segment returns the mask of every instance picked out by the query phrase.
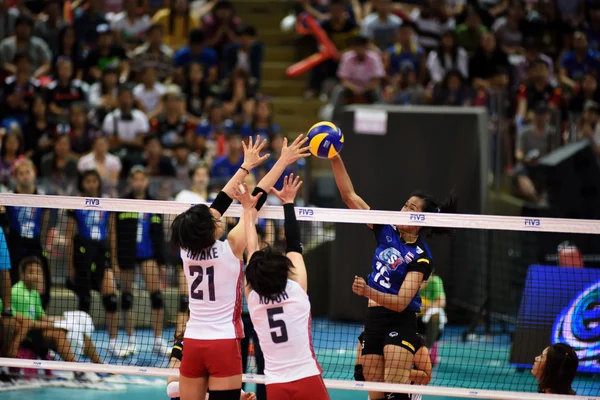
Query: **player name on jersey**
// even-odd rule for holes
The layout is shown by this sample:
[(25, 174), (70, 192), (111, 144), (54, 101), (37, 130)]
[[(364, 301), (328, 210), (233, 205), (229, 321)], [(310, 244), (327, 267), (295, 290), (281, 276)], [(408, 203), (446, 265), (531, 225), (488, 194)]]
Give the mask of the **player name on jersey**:
[(218, 258), (219, 256), (217, 253), (217, 247), (212, 247), (214, 248), (210, 248), (203, 250), (199, 253), (194, 256), (189, 250), (187, 253), (187, 258), (197, 261), (210, 260)]
[(276, 296), (275, 298), (272, 298), (260, 296), (259, 304), (263, 305), (267, 305), (271, 304), (280, 303), (290, 298), (286, 291), (284, 291)]

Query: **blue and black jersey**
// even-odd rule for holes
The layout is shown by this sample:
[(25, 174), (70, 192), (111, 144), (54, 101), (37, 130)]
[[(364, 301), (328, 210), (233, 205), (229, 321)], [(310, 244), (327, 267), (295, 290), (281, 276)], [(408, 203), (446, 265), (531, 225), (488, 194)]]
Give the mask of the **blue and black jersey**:
[[(142, 260), (155, 259), (161, 266), (166, 263), (165, 243), (163, 225), (163, 219), (160, 214), (137, 212), (121, 212), (116, 214), (117, 247), (118, 261), (120, 266), (129, 267), (133, 267), (138, 261)], [(148, 194), (145, 199), (152, 200)], [(130, 196), (126, 198), (134, 198)]]
[(12, 206), (6, 206), (6, 211), (8, 219), (10, 236), (14, 238), (35, 239), (39, 238), (41, 234), (43, 217), (43, 208)]
[[(432, 272), (431, 264), (432, 258), (429, 249), (423, 240), (418, 238), (412, 243), (405, 242), (401, 237), (395, 226), (389, 225), (374, 225), (373, 229), (377, 242), (377, 248), (373, 257), (372, 271), (368, 277), (368, 285), (380, 292), (397, 295), (408, 273), (412, 271), (422, 272), (424, 276), (423, 280), (427, 280)], [(421, 307), (421, 298), (418, 292), (408, 305), (407, 310), (413, 312), (419, 312)]]
[(71, 217), (75, 220), (77, 227), (78, 237), (86, 241), (106, 242), (109, 237), (109, 233), (110, 213), (106, 211), (94, 210), (70, 210), (68, 214)]

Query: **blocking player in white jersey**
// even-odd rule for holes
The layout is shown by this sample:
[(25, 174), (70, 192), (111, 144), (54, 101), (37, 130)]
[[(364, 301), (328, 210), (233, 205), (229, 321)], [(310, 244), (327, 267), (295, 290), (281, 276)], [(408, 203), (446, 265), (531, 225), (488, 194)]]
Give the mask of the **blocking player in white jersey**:
[[(216, 240), (221, 236), (220, 219), (232, 202), (234, 182), (240, 182), (269, 155), (259, 155), (266, 142), (257, 140), (255, 144), (250, 137), (248, 146), (244, 145), (244, 163), (219, 194), (209, 208), (205, 205), (197, 205), (176, 217), (172, 226), (172, 242), (179, 248), (189, 292), (189, 318), (184, 335), (187, 355), (182, 361), (180, 368), (180, 400), (196, 400), (204, 398), (208, 385), (211, 390), (211, 400), (240, 400), (242, 370), (240, 340), (243, 336), (243, 327), (241, 318), (242, 304), (242, 258), (246, 246), (243, 217), (228, 235), (225, 241)], [(258, 201), (253, 206), (259, 210), (266, 200), (266, 195), (289, 164), (309, 155), (308, 148), (302, 147), (306, 141), (301, 135), (288, 147), (285, 141), (278, 161), (252, 192)]]
[(249, 260), (245, 273), (246, 282), (245, 291), (250, 315), (264, 355), (267, 398), (281, 400), (291, 399), (298, 400), (321, 400), (330, 399), (321, 375), (322, 371), (316, 359), (312, 345), (311, 324), (311, 307), (307, 293), (307, 274), (303, 258), (299, 227), (295, 216), (294, 201), (297, 192), (302, 182), (292, 174), (284, 179), (284, 185), (281, 191), (273, 190), (283, 203), (285, 217), (286, 255), (268, 248), (258, 251), (257, 233), (254, 222), (257, 214), (252, 204), (257, 200), (246, 193), (235, 193), (244, 207), (245, 226)]

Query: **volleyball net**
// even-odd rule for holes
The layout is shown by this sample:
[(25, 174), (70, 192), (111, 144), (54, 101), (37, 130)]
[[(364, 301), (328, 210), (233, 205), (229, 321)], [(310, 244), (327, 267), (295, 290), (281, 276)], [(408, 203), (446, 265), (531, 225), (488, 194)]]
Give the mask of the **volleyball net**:
[[(509, 399), (549, 398), (537, 393), (537, 381), (530, 372), (536, 357), (554, 343), (570, 344), (579, 357), (579, 370), (573, 387), (581, 397), (598, 399), (600, 359), (600, 221), (496, 216), (411, 213), (297, 207), (308, 274), (308, 291), (311, 302), (313, 346), (328, 388), (470, 398)], [(185, 297), (187, 290), (176, 251), (168, 245), (173, 217), (191, 207), (185, 203), (120, 199), (0, 194), (1, 220), (5, 228), (7, 248), (0, 253), (0, 274), (10, 275), (15, 283), (3, 300), (9, 300), (14, 317), (0, 319), (0, 366), (7, 377), (52, 380), (40, 370), (65, 371), (162, 377), (177, 376), (177, 369), (169, 369), (169, 355), (175, 333), (183, 329), (187, 313)], [(377, 259), (386, 261), (377, 277), (383, 286), (392, 284), (389, 273), (431, 253), (434, 273), (420, 291), (423, 305), (418, 317), (419, 346), (427, 349), (427, 358), (433, 365), (429, 384), (396, 385), (353, 381), (360, 339), (367, 313), (367, 300), (353, 293), (354, 276), (366, 278), (371, 271), (376, 242), (366, 224), (421, 226), (424, 245), (400, 256), (391, 249), (384, 249)], [(261, 245), (284, 249), (283, 207), (264, 206), (257, 224)], [(242, 313), (247, 332), (241, 348), (245, 365), (244, 382), (260, 383), (260, 345), (254, 337), (247, 313)], [(225, 232), (235, 224), (242, 208), (233, 204), (222, 221)], [(210, 274), (207, 270), (198, 286), (206, 298), (217, 295), (219, 288), (209, 286)], [(431, 227), (452, 228), (454, 236), (428, 236)], [(274, 325), (274, 335), (282, 335), (281, 326)], [(384, 232), (381, 241), (394, 239)], [(414, 342), (402, 346), (409, 351)], [(101, 374), (99, 379), (116, 379)]]

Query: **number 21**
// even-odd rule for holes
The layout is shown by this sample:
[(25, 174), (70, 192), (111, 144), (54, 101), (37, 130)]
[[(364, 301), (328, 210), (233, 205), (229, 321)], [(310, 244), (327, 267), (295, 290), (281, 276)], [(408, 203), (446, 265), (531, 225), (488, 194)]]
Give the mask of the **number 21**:
[[(204, 275), (204, 271), (202, 266), (190, 266), (190, 275), (193, 279), (195, 275), (196, 276), (191, 286), (190, 294), (192, 299), (199, 300), (204, 300), (204, 294), (203, 290), (197, 288), (202, 283)], [(206, 269), (206, 274), (208, 277), (208, 281), (209, 301), (215, 301), (216, 299), (215, 295), (214, 274), (214, 267), (212, 266), (207, 268)]]

